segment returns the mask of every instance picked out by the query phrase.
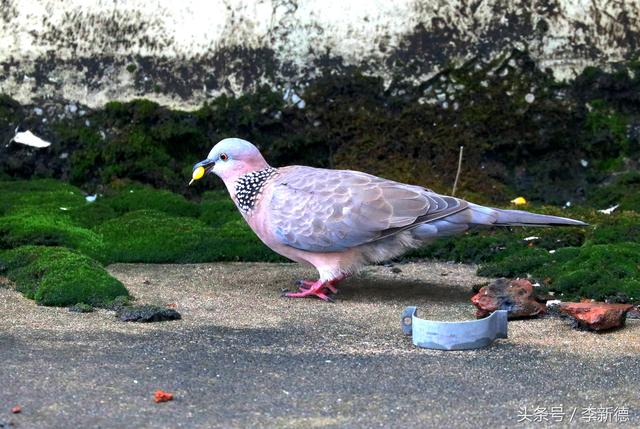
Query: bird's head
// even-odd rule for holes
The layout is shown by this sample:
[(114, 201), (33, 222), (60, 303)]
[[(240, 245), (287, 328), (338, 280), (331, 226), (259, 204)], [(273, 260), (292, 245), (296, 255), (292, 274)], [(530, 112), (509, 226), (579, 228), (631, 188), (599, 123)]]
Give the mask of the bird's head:
[(234, 181), (239, 177), (247, 173), (264, 169), (270, 167), (257, 148), (249, 142), (238, 138), (227, 138), (217, 143), (212, 149), (206, 159), (195, 164), (193, 168), (193, 178), (192, 182), (199, 179), (205, 175), (212, 172), (218, 176), (224, 181)]

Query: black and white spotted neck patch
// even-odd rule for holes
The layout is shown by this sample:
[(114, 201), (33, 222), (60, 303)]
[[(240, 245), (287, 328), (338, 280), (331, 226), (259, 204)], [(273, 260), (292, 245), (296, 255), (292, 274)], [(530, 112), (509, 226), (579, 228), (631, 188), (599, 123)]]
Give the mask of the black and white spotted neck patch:
[(268, 168), (248, 173), (237, 179), (235, 183), (235, 195), (239, 209), (246, 214), (252, 210), (257, 200), (257, 198), (265, 184), (267, 180), (277, 173), (277, 169), (269, 166)]

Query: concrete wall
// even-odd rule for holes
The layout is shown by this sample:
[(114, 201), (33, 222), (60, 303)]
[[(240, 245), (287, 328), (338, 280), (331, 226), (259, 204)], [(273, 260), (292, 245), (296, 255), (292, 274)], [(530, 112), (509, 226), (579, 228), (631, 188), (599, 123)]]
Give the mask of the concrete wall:
[(166, 0), (0, 0), (0, 90), (24, 103), (45, 98), (58, 98), (75, 101), (95, 107), (114, 99), (125, 100), (137, 97), (147, 97), (168, 105), (189, 108), (197, 107), (203, 100), (222, 93), (240, 94), (262, 84), (285, 90), (289, 86), (300, 92), (305, 82), (321, 73), (337, 72), (356, 65), (367, 73), (383, 76), (388, 84), (394, 77), (414, 82), (425, 81), (446, 66), (477, 57), (490, 59), (511, 48), (528, 49), (541, 68), (551, 68), (558, 79), (569, 79), (588, 65), (606, 65), (634, 57), (640, 45), (640, 0), (290, 0)]

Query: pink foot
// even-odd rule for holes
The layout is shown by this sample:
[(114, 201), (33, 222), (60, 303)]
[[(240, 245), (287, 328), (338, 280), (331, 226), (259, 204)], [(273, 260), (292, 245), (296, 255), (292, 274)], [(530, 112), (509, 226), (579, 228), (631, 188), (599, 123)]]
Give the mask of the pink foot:
[[(306, 279), (302, 279), (295, 282), (300, 291), (307, 290), (315, 286), (318, 281), (315, 281)], [(338, 289), (333, 285), (338, 282), (338, 279), (332, 280), (325, 283), (324, 285), (330, 292), (335, 294), (338, 293)]]
[(337, 289), (332, 285), (337, 281), (335, 280), (325, 282), (319, 281), (301, 280), (299, 283), (299, 292), (289, 292), (284, 294), (285, 297), (296, 298), (315, 296), (325, 301), (333, 302), (334, 301), (330, 294), (333, 293), (337, 293)]

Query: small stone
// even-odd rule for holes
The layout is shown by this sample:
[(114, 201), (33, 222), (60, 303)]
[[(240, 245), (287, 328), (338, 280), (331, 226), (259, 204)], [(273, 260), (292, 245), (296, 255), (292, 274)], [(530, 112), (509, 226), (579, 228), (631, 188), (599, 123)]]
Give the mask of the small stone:
[(472, 303), (477, 307), (476, 316), (480, 318), (488, 315), (497, 310), (507, 310), (509, 319), (524, 317), (536, 316), (545, 313), (546, 308), (545, 305), (537, 301), (533, 292), (533, 286), (530, 281), (523, 279), (510, 280), (505, 278), (501, 278), (486, 286), (482, 287), (477, 294), (471, 298)]
[(560, 304), (560, 311), (572, 319), (572, 328), (595, 331), (601, 331), (621, 327), (624, 325), (627, 312), (634, 307), (630, 304), (611, 304), (600, 302), (568, 302)]
[(640, 305), (636, 305), (627, 313), (627, 317), (633, 319), (640, 319)]
[(116, 315), (121, 321), (146, 323), (155, 322), (175, 320), (181, 320), (181, 315), (176, 310), (152, 305), (144, 305), (142, 306), (125, 306), (121, 307), (116, 310)]
[(402, 271), (401, 269), (397, 267), (393, 267), (392, 269), (391, 267), (391, 272), (395, 274), (401, 273)]

